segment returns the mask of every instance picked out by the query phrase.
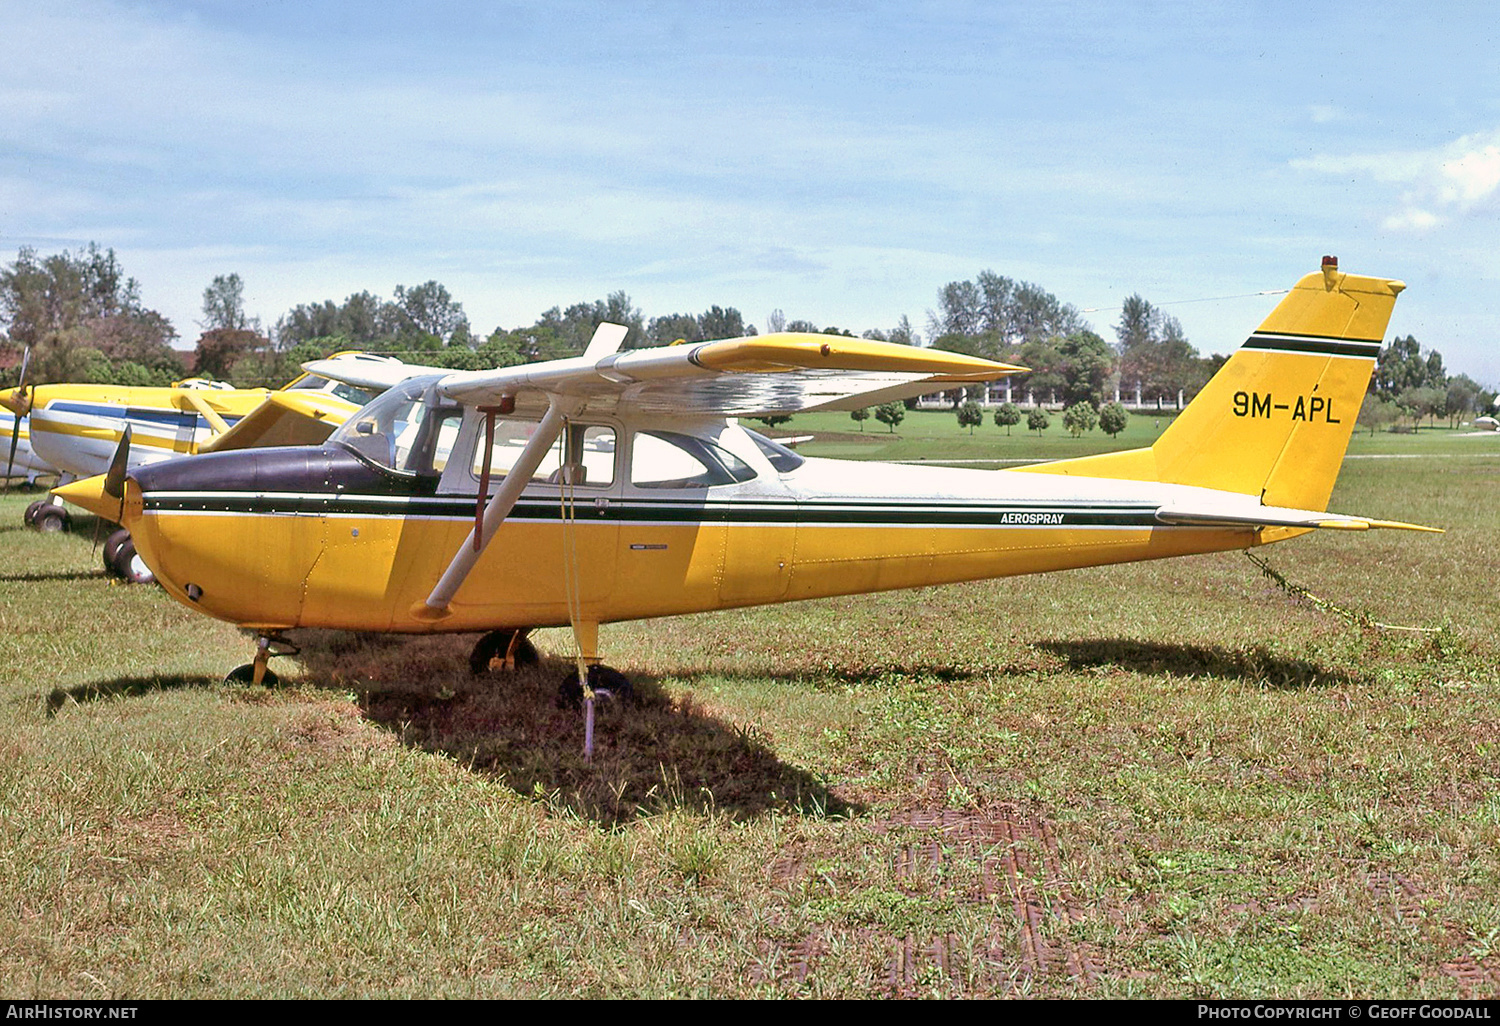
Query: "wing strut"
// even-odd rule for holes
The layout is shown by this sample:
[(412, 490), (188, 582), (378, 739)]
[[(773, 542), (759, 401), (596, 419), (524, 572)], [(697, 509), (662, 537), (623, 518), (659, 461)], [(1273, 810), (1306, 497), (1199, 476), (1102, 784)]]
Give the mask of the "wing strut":
[(224, 434), (229, 430), (229, 426), (218, 412), (212, 409), (200, 394), (192, 389), (181, 389), (182, 398), (197, 412), (205, 418), (216, 436)]
[(548, 410), (493, 497), (484, 508), (482, 516), (454, 557), (428, 598), (412, 612), (420, 619), (437, 620), (447, 616), (452, 598), (469, 574), (499, 527), (512, 510), (548, 450), (561, 434), (566, 418), (576, 411), (583, 402), (551, 394)]

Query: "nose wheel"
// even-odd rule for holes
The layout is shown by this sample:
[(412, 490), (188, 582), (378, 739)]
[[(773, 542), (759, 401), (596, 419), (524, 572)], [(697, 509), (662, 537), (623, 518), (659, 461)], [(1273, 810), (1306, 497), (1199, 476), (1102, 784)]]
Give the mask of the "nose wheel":
[(154, 582), (154, 574), (137, 553), (135, 545), (127, 529), (122, 528), (109, 536), (103, 547), (103, 561), (106, 572), (128, 583), (137, 583), (148, 584)]
[(296, 655), (301, 649), (278, 635), (260, 635), (257, 640), (256, 654), (253, 662), (236, 667), (224, 679), (225, 684), (251, 684), (259, 686), (273, 687), (279, 685), (279, 676), (269, 669), (267, 663), (272, 656)]

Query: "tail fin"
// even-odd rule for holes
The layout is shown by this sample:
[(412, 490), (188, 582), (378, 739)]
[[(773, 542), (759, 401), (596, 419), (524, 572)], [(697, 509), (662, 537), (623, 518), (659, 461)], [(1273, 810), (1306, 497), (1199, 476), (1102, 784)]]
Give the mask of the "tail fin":
[(1325, 510), (1352, 432), (1397, 295), (1406, 287), (1399, 281), (1340, 273), (1335, 258), (1324, 257), (1322, 271), (1304, 277), (1150, 448), (1026, 467), (1030, 472), (1155, 481), (1199, 486), (1258, 496), (1264, 505)]

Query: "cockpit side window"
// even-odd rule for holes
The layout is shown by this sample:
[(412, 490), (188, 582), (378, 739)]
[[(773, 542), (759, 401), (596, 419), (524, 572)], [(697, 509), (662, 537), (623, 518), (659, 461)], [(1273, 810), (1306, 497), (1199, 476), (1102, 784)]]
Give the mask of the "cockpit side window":
[[(570, 423), (559, 440), (549, 448), (531, 479), (534, 484), (570, 484), (577, 487), (601, 488), (613, 485), (615, 474), (616, 433), (611, 426)], [(493, 481), (501, 480), (510, 473), (539, 424), (535, 421), (497, 418), (490, 460), (490, 474)], [(482, 472), (484, 455), (484, 429), (482, 420), (470, 470), (477, 481)]]
[(315, 374), (305, 374), (287, 386), (287, 390), (309, 390), (324, 391), (357, 405), (362, 406), (372, 401), (378, 393), (343, 382), (335, 381)]

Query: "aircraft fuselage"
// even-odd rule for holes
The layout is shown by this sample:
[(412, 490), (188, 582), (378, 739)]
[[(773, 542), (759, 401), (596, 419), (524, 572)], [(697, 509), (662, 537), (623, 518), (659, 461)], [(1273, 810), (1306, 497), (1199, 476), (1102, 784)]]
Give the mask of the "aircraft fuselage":
[(402, 632), (460, 631), (567, 625), (571, 615), (597, 623), (997, 577), (1246, 547), (1292, 533), (1235, 527), (1167, 526), (1156, 521), (1155, 511), (1174, 495), (1203, 489), (1125, 481), (805, 458), (771, 447), (731, 421), (688, 422), (666, 431), (593, 416), (573, 427), (582, 484), (534, 480), (454, 598), (448, 616), (435, 622), (414, 613), (473, 526), (481, 467), (479, 417), (470, 415), (448, 432), (442, 464), (426, 473), (400, 473), (339, 444), (216, 454), (140, 469), (127, 484), (125, 516), (139, 551), (174, 597), (218, 618), (266, 631), (302, 626)]

